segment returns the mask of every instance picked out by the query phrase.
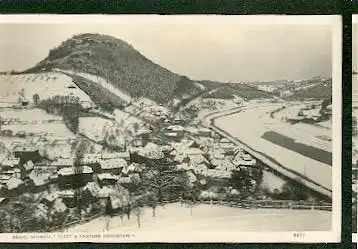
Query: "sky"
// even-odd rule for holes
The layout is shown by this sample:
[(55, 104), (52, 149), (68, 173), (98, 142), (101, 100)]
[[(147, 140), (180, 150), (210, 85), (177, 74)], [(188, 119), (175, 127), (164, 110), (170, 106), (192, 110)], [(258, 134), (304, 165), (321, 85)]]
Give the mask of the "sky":
[(156, 63), (178, 74), (185, 75), (194, 80), (213, 80), (225, 82), (266, 81), (286, 79), (290, 80), (310, 78), (315, 76), (330, 77), (332, 68), (331, 51), (332, 39), (331, 26), (321, 24), (317, 25), (248, 24), (240, 24), (233, 22), (211, 22), (209, 17), (208, 21), (194, 22), (150, 22), (98, 23), (85, 24), (73, 23), (34, 24), (29, 23), (25, 24), (18, 23), (0, 24), (0, 71), (15, 69), (16, 70), (23, 70), (31, 67), (47, 56), (50, 50), (75, 34), (84, 33), (99, 33), (113, 36), (129, 43), (142, 54)]

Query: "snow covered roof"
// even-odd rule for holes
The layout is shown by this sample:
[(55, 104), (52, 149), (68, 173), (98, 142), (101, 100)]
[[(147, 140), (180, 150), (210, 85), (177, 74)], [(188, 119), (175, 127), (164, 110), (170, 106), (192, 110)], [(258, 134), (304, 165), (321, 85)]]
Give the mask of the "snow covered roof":
[(183, 164), (178, 164), (177, 166), (177, 170), (178, 169), (188, 170), (189, 169), (189, 165), (186, 163), (181, 163)]
[(48, 194), (44, 197), (44, 201), (45, 200), (48, 202), (52, 202), (56, 199), (59, 198), (59, 194), (56, 192), (52, 192), (54, 193)]
[(120, 183), (127, 183), (128, 184), (132, 182), (131, 178), (128, 176), (125, 177), (125, 176), (121, 177), (120, 177), (118, 181)]
[(14, 167), (18, 165), (20, 161), (20, 158), (11, 157), (7, 157), (9, 158), (6, 158), (2, 161), (0, 165), (10, 167)]
[(48, 183), (48, 181), (49, 183), (48, 178), (33, 178), (32, 180), (35, 186), (38, 186), (36, 187), (42, 186)]
[(203, 151), (201, 149), (197, 148), (186, 148), (183, 152), (184, 154), (191, 155), (202, 155), (203, 153)]
[(97, 174), (98, 179), (101, 180), (118, 180), (119, 177), (110, 173), (100, 173), (102, 174)]
[(102, 169), (116, 169), (126, 167), (128, 165), (126, 161), (122, 158), (114, 158), (116, 159), (112, 159), (100, 161), (100, 165)]
[(182, 154), (177, 154), (174, 158), (173, 160), (177, 162), (183, 162), (186, 157), (187, 159), (187, 156)]
[(53, 166), (72, 166), (74, 163), (74, 159), (72, 158), (58, 158), (58, 159), (50, 164)]
[(118, 190), (110, 194), (110, 203), (112, 208), (115, 209), (122, 207), (127, 206), (130, 204), (129, 193), (127, 189), (123, 188), (115, 189)]
[(63, 190), (59, 192), (58, 193), (59, 197), (63, 198), (68, 197), (74, 197), (75, 195), (75, 191), (71, 189), (67, 189), (69, 190)]
[(212, 131), (208, 128), (200, 128), (199, 127), (198, 132), (210, 132)]
[(161, 159), (165, 157), (164, 153), (163, 152), (159, 150), (159, 146), (156, 144), (152, 143), (148, 143), (145, 147), (140, 149), (138, 154), (145, 157), (152, 159)]
[(209, 169), (203, 173), (207, 176), (221, 178), (229, 178), (231, 177), (231, 173), (229, 171), (213, 169)]
[(38, 150), (36, 149), (32, 146), (14, 146), (16, 147), (12, 150), (15, 152), (34, 152)]
[(177, 131), (184, 131), (184, 127), (179, 125), (171, 125), (167, 127), (168, 130)]
[(220, 138), (220, 143), (231, 143), (231, 141), (227, 138), (222, 138), (221, 140)]
[(62, 199), (56, 199), (53, 204), (52, 207), (51, 211), (55, 213), (62, 213), (66, 211), (67, 210), (67, 206), (63, 203)]
[(188, 170), (187, 174), (189, 178), (189, 182), (192, 183), (196, 182), (197, 181), (197, 177), (196, 176), (193, 172), (189, 171)]
[(84, 190), (88, 190), (93, 196), (101, 198), (105, 198), (109, 196), (111, 192), (115, 191), (113, 189), (113, 188), (107, 186), (103, 186), (102, 189), (97, 183), (93, 182), (89, 182), (84, 188)]
[(8, 180), (6, 186), (7, 184), (7, 189), (10, 190), (16, 189), (17, 188), (24, 183), (23, 182), (21, 179), (20, 179), (12, 177), (13, 178), (11, 178)]
[(111, 153), (102, 153), (101, 156), (102, 159), (107, 159), (124, 158), (129, 158), (130, 156), (129, 152), (127, 151), (123, 152), (119, 152)]
[(207, 159), (202, 155), (189, 155), (190, 163), (193, 164), (198, 165), (196, 164), (205, 163), (209, 163)]
[[(67, 176), (76, 174), (75, 169), (74, 167), (66, 167), (64, 168), (60, 168), (62, 169), (58, 170), (58, 175)], [(82, 167), (81, 174), (89, 174), (93, 173), (93, 172), (92, 168), (91, 168), (87, 166), (80, 166)]]

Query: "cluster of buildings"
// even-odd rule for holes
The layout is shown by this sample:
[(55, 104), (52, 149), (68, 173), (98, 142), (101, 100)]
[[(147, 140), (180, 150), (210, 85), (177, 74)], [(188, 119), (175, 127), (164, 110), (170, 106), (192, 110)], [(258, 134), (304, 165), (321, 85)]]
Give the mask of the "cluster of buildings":
[[(255, 167), (257, 161), (228, 139), (221, 137), (210, 129), (201, 126), (197, 124), (190, 124), (182, 117), (170, 118), (166, 112), (157, 111), (153, 114), (160, 118), (162, 126), (159, 132), (150, 129), (128, 142), (123, 150), (114, 152), (86, 153), (82, 154), (80, 158), (74, 158), (73, 152), (65, 151), (59, 145), (59, 153), (55, 156), (50, 156), (37, 146), (16, 146), (12, 149), (10, 154), (0, 161), (0, 202), (24, 193), (30, 193), (36, 195), (40, 198), (44, 213), (52, 212), (53, 207), (60, 213), (77, 206), (79, 191), (83, 200), (81, 205), (87, 206), (94, 202), (99, 203), (102, 208), (109, 206), (112, 210), (122, 208), (129, 203), (128, 190), (132, 184), (139, 184), (142, 180), (142, 174), (151, 162), (163, 163), (163, 159), (168, 163), (175, 165), (177, 170), (186, 172), (192, 184), (201, 183), (208, 178), (223, 179), (230, 179), (232, 171), (239, 170), (244, 167)], [(159, 134), (161, 135), (158, 143), (154, 136)]]

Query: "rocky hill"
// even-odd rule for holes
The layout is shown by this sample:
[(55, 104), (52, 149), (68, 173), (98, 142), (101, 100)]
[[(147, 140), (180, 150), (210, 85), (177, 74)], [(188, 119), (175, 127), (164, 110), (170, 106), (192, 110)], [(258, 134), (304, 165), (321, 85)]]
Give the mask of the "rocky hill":
[[(122, 40), (110, 36), (97, 34), (79, 34), (63, 42), (57, 47), (49, 51), (48, 56), (32, 68), (25, 71), (27, 73), (34, 73), (50, 71), (54, 69), (70, 70), (74, 72), (85, 73), (102, 77), (115, 87), (134, 98), (145, 97), (162, 104), (167, 104), (175, 97), (180, 99), (204, 90), (193, 81), (170, 71), (156, 64), (141, 54), (129, 44)], [(97, 94), (87, 92), (89, 96)], [(180, 85), (185, 83), (185, 87)]]

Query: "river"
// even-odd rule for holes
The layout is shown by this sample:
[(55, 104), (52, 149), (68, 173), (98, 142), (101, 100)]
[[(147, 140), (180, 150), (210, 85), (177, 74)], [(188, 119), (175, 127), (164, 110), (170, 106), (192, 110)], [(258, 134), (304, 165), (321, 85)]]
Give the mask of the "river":
[[(328, 189), (332, 190), (332, 174), (330, 165), (301, 154), (295, 151), (267, 140), (262, 137), (266, 132), (275, 132), (287, 135), (290, 134), (290, 130), (297, 135), (298, 130), (295, 130), (295, 126), (288, 123), (285, 124), (275, 119), (270, 117), (270, 112), (274, 110), (280, 106), (280, 104), (275, 105), (260, 106), (215, 119), (215, 125), (228, 133), (253, 149), (266, 155), (272, 158), (280, 164), (289, 169), (307, 177), (314, 182)], [(299, 134), (300, 138), (300, 142), (307, 141), (307, 145), (314, 144), (313, 137), (320, 134), (302, 132)], [(319, 128), (317, 128), (317, 132), (319, 133)]]

